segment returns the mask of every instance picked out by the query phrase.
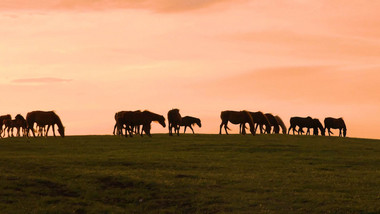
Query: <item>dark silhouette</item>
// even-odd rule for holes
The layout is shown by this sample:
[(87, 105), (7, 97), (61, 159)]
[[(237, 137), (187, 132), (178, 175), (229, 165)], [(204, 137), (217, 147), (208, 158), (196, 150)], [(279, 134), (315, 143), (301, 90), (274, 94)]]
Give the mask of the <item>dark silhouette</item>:
[(13, 134), (13, 128), (16, 128), (17, 130), (16, 136), (19, 137), (21, 136), (21, 132), (20, 134), (21, 130), (24, 137), (26, 135), (26, 131), (27, 125), (26, 120), (21, 114), (17, 114), (15, 118), (14, 123), (12, 129), (12, 136)]
[(279, 128), (280, 130), (279, 125), (277, 119), (271, 114), (270, 113), (266, 113), (265, 115), (267, 118), (271, 126), (272, 128), (273, 126), (273, 131), (275, 134), (279, 134)]
[(198, 118), (193, 117), (189, 116), (186, 116), (182, 118), (180, 126), (184, 126), (184, 133), (186, 132), (186, 128), (189, 127), (192, 131), (193, 135), (194, 133), (194, 129), (193, 131), (192, 125), (197, 124), (200, 128), (201, 126), (201, 120)]
[(14, 137), (13, 132), (13, 128), (15, 125), (16, 121), (11, 119), (12, 118), (6, 118), (8, 119), (4, 119), (3, 122), (4, 128), (4, 132), (2, 137), (5, 137), (7, 133), (8, 137)]
[(298, 126), (299, 127), (298, 132), (298, 134), (303, 133), (303, 129), (304, 127), (309, 128), (314, 128), (313, 121), (314, 120), (310, 117), (303, 118), (301, 117), (292, 117), (290, 120), (290, 126), (288, 132), (289, 135), (290, 133), (290, 132), (293, 128), (293, 136), (295, 131), (296, 126)]
[(283, 134), (287, 134), (287, 128), (281, 118), (277, 115), (275, 117), (279, 126), (281, 127), (282, 131)]
[(2, 133), (3, 134), (5, 130), (3, 128), (4, 124), (4, 120), (8, 120), (7, 119), (11, 120), (11, 115), (7, 114), (8, 115), (4, 115), (0, 116), (0, 137), (2, 137)]
[[(116, 124), (118, 136), (122, 134), (122, 130), (125, 124), (125, 130), (126, 128), (125, 134), (126, 138), (128, 135), (133, 138), (133, 135), (134, 127), (138, 126), (142, 126), (142, 131), (136, 133), (142, 136), (144, 131), (149, 137), (151, 137), (151, 133), (150, 133), (152, 121), (156, 121), (160, 123), (163, 127), (166, 127), (165, 120), (165, 119), (162, 115), (156, 114), (146, 110), (142, 112), (138, 110), (139, 111), (122, 111), (115, 114)], [(114, 126), (114, 130), (115, 132), (115, 128)]]
[(251, 115), (254, 123), (256, 123), (255, 132), (256, 133), (258, 127), (260, 126), (260, 134), (263, 134), (263, 125), (265, 125), (265, 132), (269, 134), (271, 133), (271, 125), (268, 119), (262, 112), (258, 111), (259, 112), (250, 112)]
[(182, 118), (179, 112), (179, 109), (173, 109), (168, 112), (168, 122), (169, 136), (173, 136), (172, 130), (174, 127), (174, 133), (177, 133), (178, 137), (179, 135), (179, 131)]
[(53, 133), (54, 137), (56, 137), (55, 132), (55, 123), (58, 127), (58, 131), (61, 137), (64, 137), (65, 135), (64, 133), (65, 129), (58, 115), (53, 111), (33, 111), (28, 113), (26, 117), (27, 127), (27, 136), (29, 136), (29, 130), (32, 130), (32, 133), (35, 138), (34, 125), (35, 122), (39, 126), (47, 126), (47, 128), (45, 136), (47, 137), (50, 126), (52, 126)]
[[(313, 119), (313, 126), (312, 124), (313, 131), (313, 135), (317, 136), (319, 134), (318, 129), (321, 131), (321, 135), (324, 136), (325, 136), (325, 130), (323, 126), (319, 120), (320, 119)], [(310, 129), (309, 127), (306, 134), (310, 134)]]
[(222, 127), (224, 126), (225, 131), (228, 136), (228, 131), (226, 130), (230, 128), (227, 127), (228, 122), (230, 122), (233, 124), (238, 124), (240, 125), (239, 129), (241, 133), (241, 134), (245, 135), (246, 134), (245, 129), (245, 125), (243, 124), (248, 123), (250, 126), (250, 133), (251, 131), (252, 135), (255, 135), (255, 131), (254, 124), (251, 114), (247, 111), (222, 111), (220, 116), (222, 121), (220, 126), (220, 130), (219, 134), (221, 134)]
[[(333, 134), (330, 129), (339, 129), (339, 136), (342, 137), (340, 136), (346, 137), (347, 130), (346, 125), (343, 119), (344, 118), (337, 118), (339, 119), (329, 117), (327, 119), (326, 117), (324, 121), (325, 127), (326, 130), (327, 128), (329, 136), (330, 136), (330, 134)], [(343, 129), (343, 134), (342, 132)]]

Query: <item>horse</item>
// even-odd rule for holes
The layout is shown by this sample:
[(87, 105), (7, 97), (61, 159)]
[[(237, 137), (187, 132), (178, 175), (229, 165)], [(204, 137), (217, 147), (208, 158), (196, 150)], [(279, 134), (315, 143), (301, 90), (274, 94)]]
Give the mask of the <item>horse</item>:
[(288, 132), (290, 135), (290, 132), (293, 128), (293, 136), (295, 131), (296, 126), (299, 126), (298, 134), (302, 133), (301, 134), (302, 136), (303, 130), (301, 130), (305, 127), (309, 128), (313, 128), (315, 129), (313, 122), (313, 119), (310, 117), (303, 118), (301, 117), (292, 117), (290, 120), (290, 126)]
[[(339, 137), (344, 136), (342, 137), (346, 137), (347, 130), (346, 125), (343, 119), (344, 118), (335, 118), (327, 117), (329, 118), (325, 118), (324, 122), (325, 126), (325, 130), (326, 128), (328, 131), (329, 137), (331, 133), (332, 134), (333, 134), (330, 129), (339, 129)], [(343, 134), (342, 132), (343, 129)]]
[(276, 114), (275, 119), (276, 119), (279, 126), (281, 127), (282, 131), (283, 134), (287, 134), (287, 128), (281, 118), (277, 115)]
[(146, 110), (142, 112), (143, 120), (141, 121), (143, 121), (141, 125), (142, 125), (141, 136), (143, 136), (143, 132), (145, 132), (150, 138), (151, 136), (150, 132), (151, 128), (151, 122), (154, 121), (158, 122), (161, 126), (165, 128), (166, 126), (165, 122), (165, 118), (161, 115), (160, 115)]
[(260, 134), (264, 133), (263, 132), (263, 126), (264, 124), (266, 129), (266, 133), (270, 134), (271, 130), (271, 125), (268, 119), (262, 112), (258, 111), (259, 112), (249, 112), (252, 118), (254, 123), (256, 123), (255, 132), (255, 134), (257, 129), (260, 125)]
[(5, 137), (6, 133), (8, 134), (8, 137), (14, 137), (13, 130), (14, 126), (15, 128), (16, 121), (11, 119), (12, 118), (6, 118), (8, 119), (4, 119), (3, 122), (4, 128), (4, 132), (2, 137)]
[(186, 132), (186, 128), (189, 127), (192, 131), (194, 135), (194, 129), (193, 131), (192, 125), (197, 124), (200, 128), (201, 126), (201, 120), (198, 118), (193, 117), (189, 116), (184, 116), (186, 117), (183, 117), (181, 121), (180, 126), (184, 126), (184, 133)]
[(174, 127), (174, 133), (177, 133), (177, 136), (179, 136), (179, 131), (182, 118), (179, 112), (179, 109), (173, 109), (168, 112), (168, 122), (169, 136), (173, 136), (172, 130)]
[(50, 126), (52, 126), (53, 133), (54, 137), (56, 137), (55, 133), (55, 129), (54, 125), (56, 124), (58, 127), (58, 131), (61, 137), (65, 137), (65, 129), (58, 115), (53, 111), (34, 111), (27, 113), (26, 119), (27, 123), (27, 136), (29, 136), (29, 130), (32, 130), (32, 133), (35, 138), (35, 133), (33, 127), (35, 122), (39, 125), (37, 126), (43, 126), (47, 125), (47, 128), (45, 136), (47, 137)]
[(19, 137), (21, 136), (20, 131), (22, 131), (24, 137), (25, 135), (25, 134), (27, 126), (26, 120), (21, 114), (17, 114), (15, 118), (14, 123), (12, 129), (12, 135), (13, 133), (13, 128), (16, 128), (17, 130), (17, 134), (15, 134)]
[[(318, 129), (321, 131), (321, 135), (324, 136), (325, 136), (325, 130), (323, 126), (319, 120), (320, 119), (313, 119), (313, 128), (312, 126), (313, 130), (314, 128), (313, 135), (317, 135), (316, 136), (319, 134)], [(310, 128), (308, 128), (308, 130), (306, 134), (306, 135), (310, 134)]]
[(11, 115), (7, 114), (8, 115), (4, 115), (0, 116), (0, 137), (2, 137), (2, 133), (4, 132), (3, 127), (4, 123), (2, 122), (7, 119), (11, 119)]
[(252, 135), (255, 135), (255, 131), (254, 124), (251, 114), (247, 111), (222, 111), (220, 116), (222, 121), (220, 125), (220, 130), (219, 134), (221, 134), (222, 128), (224, 126), (225, 131), (228, 136), (228, 131), (226, 130), (230, 128), (227, 127), (228, 122), (230, 122), (233, 124), (239, 124), (240, 126), (240, 130), (241, 130), (243, 126), (243, 131), (242, 129), (241, 134), (245, 135), (246, 133), (244, 124), (247, 123), (250, 125), (250, 133), (251, 131)]
[(275, 134), (279, 134), (279, 125), (276, 119), (272, 114), (268, 113), (264, 114), (267, 118), (272, 128), (273, 127), (274, 127), (273, 130), (273, 131)]
[(117, 125), (119, 130), (121, 130), (124, 125), (126, 126), (125, 136), (128, 137), (128, 135), (133, 138), (133, 131), (134, 127), (142, 125), (142, 131), (136, 133), (142, 136), (144, 131), (150, 138), (151, 136), (150, 132), (151, 128), (151, 123), (152, 121), (156, 121), (160, 123), (163, 127), (166, 127), (165, 120), (165, 119), (162, 115), (156, 114), (146, 110), (142, 112), (138, 110), (139, 111), (127, 111), (119, 112), (117, 119)]
[[(128, 114), (133, 114), (133, 112), (140, 113), (142, 112), (139, 110), (135, 111), (122, 111), (115, 113), (115, 115), (114, 117), (116, 122), (114, 126), (113, 134), (116, 135), (123, 135), (123, 131), (124, 127), (128, 121), (126, 121), (130, 115)], [(140, 133), (140, 125), (129, 125), (129, 127), (125, 127), (126, 131), (131, 132)], [(133, 116), (132, 117), (133, 119)]]

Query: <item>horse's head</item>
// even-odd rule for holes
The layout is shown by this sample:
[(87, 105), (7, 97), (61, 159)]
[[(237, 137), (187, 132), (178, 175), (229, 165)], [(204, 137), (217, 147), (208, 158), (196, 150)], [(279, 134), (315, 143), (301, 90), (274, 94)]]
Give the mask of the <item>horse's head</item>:
[(266, 130), (267, 134), (270, 134), (271, 132), (271, 127), (268, 123), (266, 126)]
[(160, 116), (158, 121), (165, 129), (166, 125), (165, 122), (165, 118), (162, 116)]
[(63, 137), (65, 136), (64, 131), (65, 133), (65, 129), (63, 126), (62, 128), (58, 128), (58, 131), (62, 138)]
[(343, 130), (343, 136), (346, 137), (347, 129), (345, 127)]
[(195, 123), (200, 127), (201, 127), (201, 120), (199, 120)]

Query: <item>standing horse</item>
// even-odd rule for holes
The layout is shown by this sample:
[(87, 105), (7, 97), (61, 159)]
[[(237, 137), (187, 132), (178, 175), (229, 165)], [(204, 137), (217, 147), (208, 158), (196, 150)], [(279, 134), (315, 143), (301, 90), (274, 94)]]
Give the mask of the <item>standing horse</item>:
[(275, 134), (279, 134), (279, 126), (278, 122), (275, 117), (271, 114), (270, 113), (266, 113), (265, 115), (267, 118), (272, 128), (273, 127), (274, 127), (273, 131)]
[[(20, 114), (17, 114), (15, 118), (14, 126), (12, 126), (17, 129), (17, 136), (20, 137), (21, 135), (20, 131), (22, 131), (24, 137), (25, 135), (26, 129), (27, 127), (25, 118)], [(12, 134), (13, 132), (13, 128), (12, 129)]]
[(2, 137), (2, 133), (6, 130), (3, 130), (4, 123), (3, 122), (8, 119), (11, 120), (11, 115), (7, 114), (8, 115), (4, 115), (0, 116), (0, 137)]
[(46, 135), (45, 135), (47, 138), (50, 126), (52, 126), (53, 134), (55, 138), (55, 129), (54, 125), (56, 124), (58, 127), (58, 131), (61, 137), (64, 137), (65, 135), (64, 133), (65, 129), (58, 115), (53, 111), (33, 111), (28, 113), (26, 117), (27, 125), (27, 136), (29, 136), (29, 130), (32, 130), (32, 133), (35, 138), (34, 128), (33, 127), (36, 122), (39, 126), (43, 126), (47, 125)]
[(310, 117), (303, 118), (301, 117), (292, 117), (290, 120), (290, 126), (288, 132), (290, 135), (290, 132), (293, 128), (293, 136), (295, 131), (296, 126), (298, 126), (299, 127), (298, 134), (303, 133), (303, 129), (304, 127), (309, 128), (314, 128), (313, 121), (314, 120)]
[(224, 126), (225, 131), (228, 136), (227, 128), (228, 129), (229, 129), (227, 126), (228, 122), (231, 122), (233, 124), (239, 124), (240, 126), (241, 133), (244, 135), (246, 134), (244, 124), (247, 123), (250, 125), (250, 133), (251, 131), (252, 135), (255, 135), (255, 131), (254, 124), (251, 114), (247, 111), (222, 111), (220, 116), (222, 121), (220, 126), (220, 130), (219, 134), (221, 134), (222, 128)]
[(13, 128), (15, 127), (16, 123), (16, 121), (11, 119), (12, 118), (8, 118), (3, 120), (4, 128), (4, 132), (2, 137), (5, 137), (6, 133), (8, 134), (8, 137), (14, 137), (13, 132)]
[(179, 112), (179, 109), (173, 109), (168, 112), (168, 122), (169, 136), (173, 136), (172, 130), (174, 127), (174, 132), (175, 134), (176, 132), (179, 137), (179, 132), (180, 126), (182, 119), (182, 118)]
[(189, 127), (192, 131), (194, 135), (194, 129), (193, 131), (192, 125), (197, 124), (200, 128), (201, 126), (201, 120), (198, 118), (193, 117), (189, 116), (186, 116), (182, 118), (180, 126), (184, 126), (184, 133), (186, 132), (186, 128)]
[[(344, 136), (342, 137), (346, 137), (347, 130), (346, 125), (343, 119), (344, 118), (337, 118), (339, 119), (329, 117), (327, 119), (326, 117), (324, 121), (325, 127), (326, 130), (327, 128), (329, 136), (330, 136), (330, 134), (333, 134), (330, 129), (339, 129), (339, 137)], [(343, 134), (342, 132), (343, 129)]]
[(283, 134), (287, 134), (287, 128), (281, 118), (277, 115), (275, 117), (279, 126), (281, 127), (282, 131)]

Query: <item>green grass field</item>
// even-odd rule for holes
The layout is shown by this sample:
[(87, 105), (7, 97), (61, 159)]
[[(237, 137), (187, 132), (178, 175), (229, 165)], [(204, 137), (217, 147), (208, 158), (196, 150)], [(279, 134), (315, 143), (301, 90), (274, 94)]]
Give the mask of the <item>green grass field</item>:
[(0, 139), (0, 213), (380, 213), (380, 141), (376, 140), (329, 137), (273, 135), (244, 136), (236, 135), (183, 135), (179, 137), (170, 137), (166, 135), (153, 135), (152, 139), (148, 137), (121, 138), (114, 136), (75, 136), (63, 138), (14, 138)]

